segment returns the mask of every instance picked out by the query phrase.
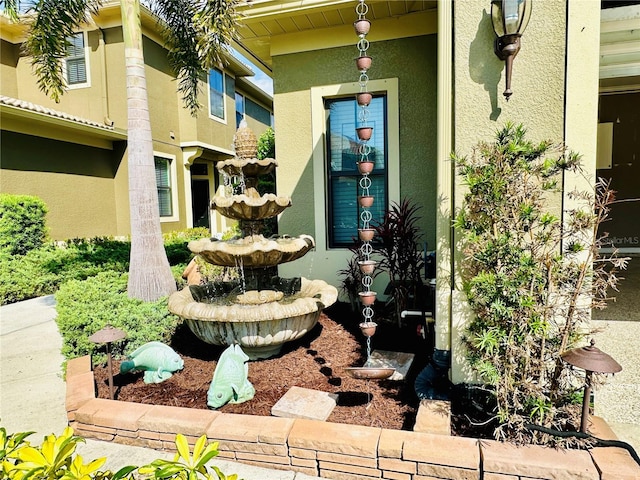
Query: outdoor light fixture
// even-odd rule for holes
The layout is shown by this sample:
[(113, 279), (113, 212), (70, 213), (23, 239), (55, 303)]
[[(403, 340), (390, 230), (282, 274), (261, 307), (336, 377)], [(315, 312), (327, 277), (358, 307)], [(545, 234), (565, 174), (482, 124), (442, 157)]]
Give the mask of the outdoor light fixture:
[(580, 432), (587, 433), (588, 420), (589, 416), (589, 405), (592, 385), (591, 380), (592, 373), (600, 373), (611, 374), (620, 372), (622, 368), (612, 357), (595, 347), (595, 341), (592, 339), (589, 346), (573, 349), (566, 352), (561, 355), (562, 359), (571, 365), (585, 370), (585, 384), (583, 398), (583, 403)]
[(492, 0), (491, 5), (491, 15), (493, 26), (496, 36), (494, 47), (495, 54), (506, 63), (506, 88), (503, 94), (508, 101), (513, 92), (511, 89), (511, 78), (513, 62), (514, 59), (520, 49), (520, 39), (529, 21), (531, 12), (531, 0)]

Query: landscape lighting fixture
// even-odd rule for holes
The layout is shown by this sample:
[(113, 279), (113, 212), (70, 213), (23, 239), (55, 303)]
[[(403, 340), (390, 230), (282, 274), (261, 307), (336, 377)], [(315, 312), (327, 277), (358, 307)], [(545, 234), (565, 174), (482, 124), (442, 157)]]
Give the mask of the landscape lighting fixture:
[(511, 89), (511, 81), (513, 61), (520, 49), (520, 39), (529, 21), (531, 13), (531, 4), (532, 0), (492, 0), (491, 5), (491, 18), (496, 37), (494, 44), (494, 51), (498, 58), (505, 61), (506, 67), (506, 87), (503, 94), (508, 101), (513, 92)]

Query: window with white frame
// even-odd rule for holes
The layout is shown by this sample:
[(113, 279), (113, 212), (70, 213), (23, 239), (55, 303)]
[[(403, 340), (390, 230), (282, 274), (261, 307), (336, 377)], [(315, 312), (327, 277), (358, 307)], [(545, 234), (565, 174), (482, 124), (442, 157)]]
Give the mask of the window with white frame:
[[(357, 237), (361, 208), (358, 204), (357, 197), (360, 193), (359, 181), (361, 177), (357, 168), (360, 142), (356, 134), (358, 106), (354, 96), (344, 98), (325, 99), (325, 107), (327, 114), (327, 138), (328, 226), (328, 244), (330, 248), (350, 247)], [(370, 192), (376, 199), (373, 206), (369, 209), (373, 216), (373, 225), (382, 221), (384, 213), (384, 206), (388, 203), (387, 182), (388, 171), (387, 162), (386, 95), (379, 95), (374, 97), (368, 109), (369, 113), (367, 124), (373, 127), (373, 136), (366, 144), (371, 148), (368, 159), (374, 162), (374, 169), (369, 176), (372, 182)]]
[(88, 74), (86, 50), (86, 34), (82, 31), (67, 38), (67, 53), (63, 64), (65, 80), (69, 87), (84, 86), (88, 83)]
[(211, 69), (209, 72), (209, 112), (211, 117), (221, 120), (225, 120), (225, 104), (224, 100), (225, 96), (225, 82), (224, 73), (217, 69)]
[(161, 218), (168, 217), (173, 217), (174, 213), (173, 205), (172, 182), (172, 176), (171, 159), (159, 156), (154, 156), (155, 164), (156, 184), (157, 184), (159, 207), (159, 213)]

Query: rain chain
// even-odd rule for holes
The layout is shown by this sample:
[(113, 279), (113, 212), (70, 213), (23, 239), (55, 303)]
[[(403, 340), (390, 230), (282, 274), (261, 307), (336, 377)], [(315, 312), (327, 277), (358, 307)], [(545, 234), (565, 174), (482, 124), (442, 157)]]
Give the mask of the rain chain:
[(369, 114), (368, 108), (372, 98), (371, 94), (367, 90), (367, 85), (369, 78), (367, 72), (371, 65), (371, 57), (367, 55), (369, 42), (366, 38), (370, 28), (370, 22), (366, 18), (368, 7), (363, 0), (360, 0), (356, 8), (358, 18), (354, 24), (355, 31), (358, 36), (357, 46), (359, 55), (355, 62), (359, 73), (359, 92), (356, 96), (358, 107), (356, 132), (359, 140), (358, 153), (359, 157), (357, 165), (361, 176), (359, 183), (360, 193), (358, 200), (361, 209), (358, 233), (361, 242), (359, 268), (363, 275), (361, 280), (363, 289), (359, 294), (363, 307), (362, 313), (364, 320), (360, 325), (361, 330), (367, 338), (367, 362), (369, 361), (371, 336), (375, 331), (376, 325), (373, 321), (374, 311), (372, 307), (376, 298), (376, 292), (371, 291), (373, 279), (372, 275), (376, 264), (371, 258), (373, 250), (371, 243), (375, 232), (371, 225), (372, 215), (369, 209), (373, 204), (373, 197), (370, 192), (372, 182), (369, 175), (373, 169), (373, 163), (369, 158), (372, 149), (367, 143), (371, 138), (373, 128), (368, 124)]

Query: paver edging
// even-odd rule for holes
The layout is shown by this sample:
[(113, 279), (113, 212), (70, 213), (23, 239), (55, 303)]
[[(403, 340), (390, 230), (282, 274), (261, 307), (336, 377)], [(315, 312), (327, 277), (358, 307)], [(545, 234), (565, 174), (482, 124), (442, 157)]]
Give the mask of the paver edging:
[[(517, 447), (499, 442), (407, 431), (400, 431), (311, 420), (229, 414), (214, 411), (140, 404), (96, 398), (95, 382), (89, 356), (68, 361), (66, 403), (68, 420), (78, 433), (86, 437), (163, 450), (175, 450), (174, 435), (182, 432), (192, 442), (204, 433), (209, 440), (219, 442), (220, 457), (262, 467), (298, 471), (306, 474), (342, 480), (392, 479), (413, 480), (432, 478), (476, 479), (493, 477), (510, 478), (547, 478), (551, 480), (570, 478), (589, 480), (640, 479), (640, 468), (624, 449), (607, 447), (583, 451), (554, 450), (537, 446)], [(557, 467), (559, 458), (576, 467), (571, 472)], [(611, 435), (606, 423), (599, 419), (596, 428)]]

